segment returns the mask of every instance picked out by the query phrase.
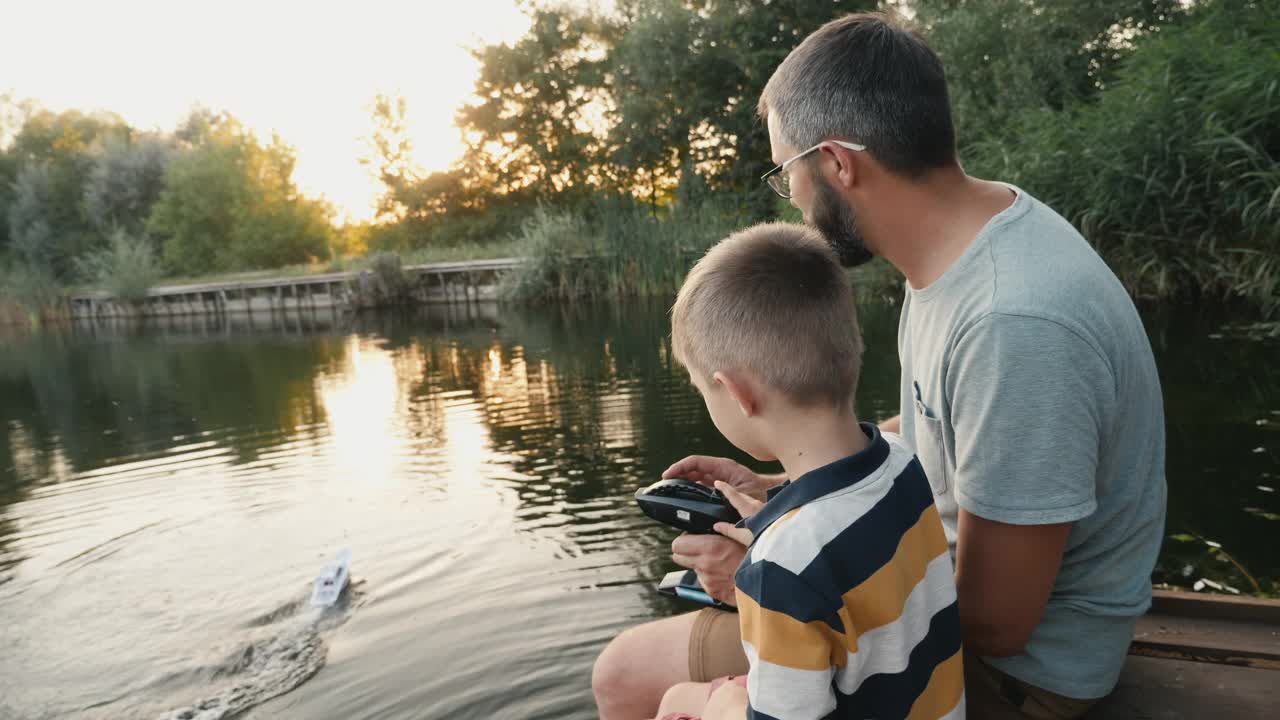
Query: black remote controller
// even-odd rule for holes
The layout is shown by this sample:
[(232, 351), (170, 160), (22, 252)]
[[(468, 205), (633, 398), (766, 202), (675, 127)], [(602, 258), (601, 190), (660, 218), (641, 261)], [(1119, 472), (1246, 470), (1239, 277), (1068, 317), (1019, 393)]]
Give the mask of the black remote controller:
[(673, 478), (657, 482), (636, 492), (635, 497), (640, 507), (646, 515), (667, 525), (695, 534), (709, 534), (714, 532), (713, 525), (718, 522), (736, 523), (742, 518), (725, 496), (717, 490), (685, 479)]

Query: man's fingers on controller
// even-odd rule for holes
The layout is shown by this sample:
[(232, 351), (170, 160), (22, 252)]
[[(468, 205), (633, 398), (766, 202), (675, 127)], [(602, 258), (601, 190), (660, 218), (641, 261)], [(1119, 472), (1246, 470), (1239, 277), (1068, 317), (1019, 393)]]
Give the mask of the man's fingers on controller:
[(668, 469), (668, 473), (687, 470), (696, 465), (696, 460), (697, 456), (687, 456), (672, 464)]
[(663, 474), (663, 478), (678, 477), (688, 477), (692, 474), (696, 473), (704, 475), (715, 472), (719, 464), (724, 459), (695, 455), (686, 457), (669, 467)]
[(713, 486), (721, 492), (740, 513), (746, 515), (754, 512), (757, 501), (728, 483), (724, 481), (716, 481)]

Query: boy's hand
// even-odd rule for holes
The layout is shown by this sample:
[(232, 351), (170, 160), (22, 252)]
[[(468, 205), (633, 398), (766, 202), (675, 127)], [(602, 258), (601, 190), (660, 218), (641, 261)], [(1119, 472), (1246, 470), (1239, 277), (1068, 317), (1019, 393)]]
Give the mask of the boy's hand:
[(783, 478), (768, 476), (763, 476), (753, 472), (735, 461), (725, 458), (694, 455), (685, 458), (672, 465), (662, 475), (663, 479), (681, 477), (704, 485), (713, 486), (718, 481), (723, 481), (738, 490), (758, 500), (764, 501), (767, 490), (781, 482)]
[[(745, 518), (755, 514), (764, 504), (764, 503), (736, 489), (724, 481), (716, 481), (714, 485), (729, 501), (741, 516)], [(726, 522), (718, 522), (713, 526), (716, 532), (740, 543), (745, 546), (749, 546), (753, 540), (753, 533), (745, 527), (741, 528)]]
[[(751, 531), (728, 523), (715, 523), (714, 529), (722, 536), (681, 534), (672, 543), (673, 561), (682, 566), (695, 571), (704, 590), (714, 598), (728, 604), (736, 606), (734, 576), (753, 538)], [(738, 490), (722, 480), (716, 480), (714, 485), (744, 517), (754, 514), (764, 503)]]

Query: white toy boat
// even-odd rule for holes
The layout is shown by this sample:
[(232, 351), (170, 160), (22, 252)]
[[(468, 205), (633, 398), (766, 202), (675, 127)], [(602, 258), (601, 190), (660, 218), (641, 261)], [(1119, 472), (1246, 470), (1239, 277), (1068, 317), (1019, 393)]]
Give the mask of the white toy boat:
[(310, 603), (312, 607), (329, 607), (334, 604), (349, 581), (349, 572), (352, 553), (350, 549), (342, 549), (333, 561), (326, 564), (314, 582)]

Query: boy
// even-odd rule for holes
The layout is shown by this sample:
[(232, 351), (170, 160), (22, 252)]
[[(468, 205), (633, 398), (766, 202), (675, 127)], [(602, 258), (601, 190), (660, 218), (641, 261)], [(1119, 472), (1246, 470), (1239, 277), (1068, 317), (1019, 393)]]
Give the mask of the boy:
[(791, 481), (772, 490), (764, 503), (722, 482), (714, 483), (746, 518), (736, 527), (721, 522), (716, 531), (750, 546), (735, 579), (742, 643), (750, 664), (748, 676), (676, 685), (665, 694), (657, 717), (673, 719), (812, 718), (964, 718), (960, 631), (951, 559), (930, 486), (915, 456), (898, 437), (858, 421), (852, 408), (862, 351), (850, 284), (829, 245), (805, 226), (769, 224), (742, 231), (717, 244), (691, 271), (672, 310), (672, 351), (702, 395), (717, 429), (733, 444), (759, 461), (779, 460)]

